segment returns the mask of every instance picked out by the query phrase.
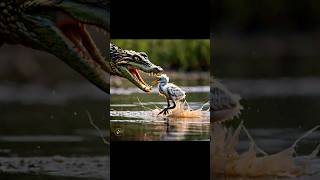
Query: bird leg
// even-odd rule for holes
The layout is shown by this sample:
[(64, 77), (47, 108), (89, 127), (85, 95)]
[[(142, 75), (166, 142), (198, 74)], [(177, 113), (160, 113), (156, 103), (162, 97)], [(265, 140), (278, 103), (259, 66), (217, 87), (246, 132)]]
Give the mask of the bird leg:
[(167, 100), (167, 104), (168, 104), (166, 108), (165, 108), (157, 114), (159, 115), (163, 113), (165, 114), (163, 115), (166, 115), (168, 110), (167, 110), (169, 106), (170, 108), (170, 102), (168, 98)]
[[(172, 99), (173, 105), (174, 106), (170, 107), (169, 99), (167, 99), (168, 105), (167, 109), (166, 107), (166, 112), (170, 109), (174, 109), (176, 106), (175, 101), (174, 103), (174, 99), (173, 101)], [(167, 91), (170, 97), (173, 95), (168, 91)]]
[(160, 112), (157, 114), (159, 115), (163, 113), (165, 114), (163, 115), (167, 115), (168, 114), (168, 110), (170, 109), (174, 109), (176, 106), (175, 102), (173, 100), (172, 103), (173, 101), (173, 106), (170, 106), (170, 102), (168, 98), (167, 101), (167, 107), (165, 108)]
[(174, 109), (176, 107), (176, 103), (172, 100), (173, 104), (173, 106), (169, 107), (167, 107), (167, 110), (172, 109)]
[(170, 107), (170, 103), (169, 99), (165, 99), (167, 100), (167, 107), (165, 108), (160, 112), (157, 114), (159, 115), (163, 113), (166, 115), (169, 107)]

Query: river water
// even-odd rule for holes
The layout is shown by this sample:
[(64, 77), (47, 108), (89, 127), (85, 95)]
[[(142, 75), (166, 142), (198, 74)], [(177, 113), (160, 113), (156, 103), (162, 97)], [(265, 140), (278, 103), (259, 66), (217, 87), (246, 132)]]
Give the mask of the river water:
[[(204, 111), (201, 117), (193, 118), (180, 118), (157, 116), (152, 116), (152, 110), (158, 108), (163, 109), (167, 104), (165, 98), (158, 95), (157, 88), (153, 89), (153, 92), (147, 94), (136, 88), (111, 88), (111, 109), (110, 113), (111, 117), (111, 141), (128, 141), (126, 140), (134, 141), (209, 141), (210, 114), (208, 111)], [(193, 83), (193, 86), (181, 86), (182, 89), (186, 91), (186, 100), (188, 104), (193, 110), (201, 108), (205, 103), (209, 101), (209, 95), (210, 87)]]
[[(109, 179), (109, 149), (108, 145), (104, 144), (101, 136), (108, 138), (107, 127), (107, 123), (105, 114), (106, 102), (106, 95), (93, 86), (87, 83), (81, 84), (66, 84), (54, 89), (44, 87), (28, 85), (2, 85), (0, 88), (0, 112), (1, 116), (0, 129), (0, 179), (8, 179), (12, 180), (25, 179), (55, 179), (59, 180), (70, 179)], [(101, 129), (101, 134), (91, 125), (88, 119), (87, 111), (90, 113), (95, 124)]]
[[(227, 122), (226, 125), (236, 127), (242, 121), (258, 146), (269, 154), (277, 153), (289, 147), (301, 136), (307, 131), (320, 124), (320, 115), (319, 111), (320, 103), (320, 79), (313, 77), (308, 78), (290, 78), (268, 79), (225, 79), (221, 81), (233, 92), (238, 94), (242, 97), (241, 104), (245, 107), (239, 119)], [(300, 142), (296, 148), (297, 156), (302, 156), (310, 154), (320, 142), (320, 130), (317, 130)], [(310, 171), (315, 172), (313, 175), (294, 178), (293, 179), (320, 179), (320, 158), (315, 158), (310, 165)], [(243, 132), (238, 145), (238, 152), (245, 152), (249, 146), (249, 140)], [(242, 177), (228, 177), (228, 179), (251, 179)], [(273, 179), (276, 177), (262, 177), (257, 179)], [(221, 177), (218, 179), (225, 179), (225, 177)]]

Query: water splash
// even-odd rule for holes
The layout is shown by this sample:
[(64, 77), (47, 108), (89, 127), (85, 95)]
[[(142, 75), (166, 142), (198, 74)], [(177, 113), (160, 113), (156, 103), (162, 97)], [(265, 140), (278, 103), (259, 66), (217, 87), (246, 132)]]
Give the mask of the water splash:
[[(296, 144), (320, 127), (320, 126), (317, 126), (307, 132), (295, 141), (292, 146), (284, 150), (274, 154), (267, 154), (257, 146), (253, 139), (241, 122), (241, 124), (234, 130), (225, 127), (219, 123), (214, 123), (211, 145), (211, 156), (212, 170), (211, 172), (213, 176), (217, 176), (221, 175), (228, 176), (255, 177), (275, 176), (282, 177), (296, 177), (304, 175), (310, 175), (315, 173), (314, 169), (310, 168), (311, 160), (314, 160), (320, 149), (320, 144), (315, 148), (312, 153), (306, 156), (298, 156), (295, 150)], [(237, 152), (236, 148), (239, 142), (239, 136), (242, 129), (245, 132), (250, 141), (249, 149), (246, 152), (242, 153)]]
[(208, 109), (205, 109), (206, 106), (209, 106), (209, 102), (206, 103), (202, 105), (202, 107), (198, 109), (193, 109), (188, 105), (187, 101), (178, 101), (174, 103), (176, 103), (176, 107), (173, 109), (168, 111), (170, 112), (166, 115), (163, 114), (159, 115), (158, 114), (162, 109), (158, 107), (155, 108), (157, 109), (151, 109), (152, 113), (152, 116), (156, 117), (157, 116), (167, 117), (182, 118), (200, 118), (205, 116), (206, 115), (202, 112), (207, 112), (209, 111), (209, 107)]

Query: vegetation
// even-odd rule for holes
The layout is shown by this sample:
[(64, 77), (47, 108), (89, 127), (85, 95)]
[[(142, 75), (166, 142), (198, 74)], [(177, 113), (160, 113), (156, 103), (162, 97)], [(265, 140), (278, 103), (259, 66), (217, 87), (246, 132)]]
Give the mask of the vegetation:
[(156, 64), (161, 66), (167, 70), (192, 71), (208, 71), (210, 64), (210, 40), (204, 40), (206, 39), (198, 40), (140, 40), (132, 39), (130, 40), (112, 40), (112, 44), (113, 43), (125, 49), (131, 49), (137, 51), (143, 51), (147, 53), (151, 61)]

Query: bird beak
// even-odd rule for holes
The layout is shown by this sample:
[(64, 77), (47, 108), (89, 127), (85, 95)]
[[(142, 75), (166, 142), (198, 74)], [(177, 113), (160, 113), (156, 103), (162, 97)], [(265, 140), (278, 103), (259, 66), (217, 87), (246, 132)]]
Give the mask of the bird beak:
[(152, 81), (152, 85), (154, 85), (158, 83), (159, 81), (159, 79), (154, 80)]

